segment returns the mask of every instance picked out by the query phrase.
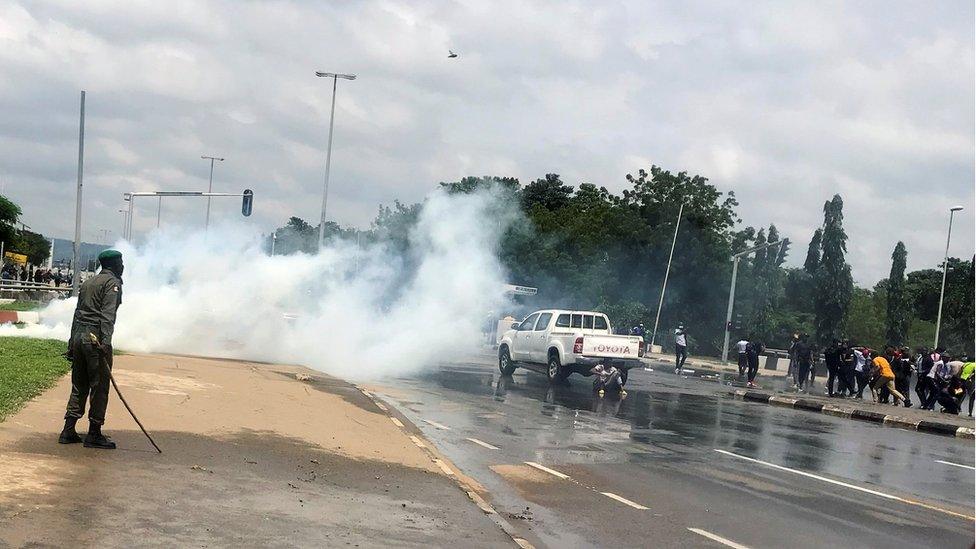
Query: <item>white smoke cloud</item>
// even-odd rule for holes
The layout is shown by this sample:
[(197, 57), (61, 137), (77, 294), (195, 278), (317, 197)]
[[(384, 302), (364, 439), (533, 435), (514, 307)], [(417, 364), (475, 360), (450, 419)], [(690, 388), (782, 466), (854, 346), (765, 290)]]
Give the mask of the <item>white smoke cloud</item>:
[[(404, 257), (383, 241), (359, 247), (355, 242), (336, 241), (314, 255), (269, 256), (262, 250), (260, 234), (241, 225), (212, 227), (209, 233), (171, 229), (154, 232), (142, 246), (119, 243), (125, 262), (123, 302), (119, 311), (113, 343), (118, 349), (141, 352), (164, 352), (299, 364), (347, 378), (366, 379), (414, 372), (434, 361), (448, 358), (477, 345), (487, 313), (505, 307), (505, 273), (496, 255), (498, 240), (517, 214), (491, 192), (451, 195), (438, 191), (429, 196), (409, 237), (412, 255)], [(41, 324), (19, 329), (0, 326), (0, 335), (67, 338), (75, 299), (54, 302), (41, 313)]]

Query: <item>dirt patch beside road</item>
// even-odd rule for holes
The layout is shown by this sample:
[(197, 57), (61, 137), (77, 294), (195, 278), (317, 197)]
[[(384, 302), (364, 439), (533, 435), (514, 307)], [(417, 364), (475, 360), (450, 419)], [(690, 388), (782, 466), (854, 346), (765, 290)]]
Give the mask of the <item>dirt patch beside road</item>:
[[(105, 430), (120, 444), (117, 451), (99, 451), (55, 443), (70, 383), (66, 377), (0, 426), (0, 545), (69, 544), (112, 546), (160, 545), (361, 546), (443, 546), (463, 537), (467, 546), (506, 546), (512, 543), (398, 427), (355, 387), (302, 368), (182, 357), (128, 355), (116, 357), (117, 378), (128, 400), (165, 453), (156, 455), (113, 394)], [(295, 378), (301, 372), (313, 378), (307, 382)], [(79, 431), (87, 429), (87, 420), (80, 421)]]

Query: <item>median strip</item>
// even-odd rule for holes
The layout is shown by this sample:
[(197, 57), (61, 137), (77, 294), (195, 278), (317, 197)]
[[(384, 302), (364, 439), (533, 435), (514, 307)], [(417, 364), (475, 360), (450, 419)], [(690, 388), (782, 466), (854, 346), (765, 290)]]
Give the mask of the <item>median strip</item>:
[(390, 416), (390, 420), (398, 427), (403, 428), (404, 426), (400, 420), (395, 417)]

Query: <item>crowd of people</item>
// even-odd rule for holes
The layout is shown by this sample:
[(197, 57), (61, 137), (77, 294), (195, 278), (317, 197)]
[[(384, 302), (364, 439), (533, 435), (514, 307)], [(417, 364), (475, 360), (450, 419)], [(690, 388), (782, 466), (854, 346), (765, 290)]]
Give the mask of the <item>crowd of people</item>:
[(5, 264), (0, 271), (0, 279), (12, 281), (33, 282), (50, 285), (57, 287), (70, 284), (72, 280), (73, 272), (70, 270), (56, 268), (48, 269), (30, 267), (13, 263)]
[[(830, 397), (863, 399), (866, 388), (874, 402), (912, 407), (912, 378), (915, 377), (914, 391), (921, 409), (932, 410), (938, 405), (943, 413), (959, 414), (964, 402), (968, 397), (968, 416), (973, 417), (976, 364), (970, 356), (956, 355), (941, 347), (934, 349), (918, 348), (913, 352), (907, 347), (888, 346), (881, 350), (876, 350), (844, 340), (835, 340), (822, 351), (827, 373), (825, 393)], [(794, 389), (798, 391), (808, 390), (814, 380), (816, 356), (805, 334), (796, 334), (789, 350), (790, 366), (787, 375), (792, 377)]]

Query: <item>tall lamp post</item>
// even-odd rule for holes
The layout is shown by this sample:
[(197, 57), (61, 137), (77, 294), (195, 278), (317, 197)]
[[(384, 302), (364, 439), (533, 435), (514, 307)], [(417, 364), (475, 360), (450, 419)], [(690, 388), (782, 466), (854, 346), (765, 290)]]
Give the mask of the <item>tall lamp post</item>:
[(949, 220), (946, 245), (943, 264), (943, 275), (939, 302), (935, 332), (935, 339), (933, 349), (938, 348), (939, 344), (942, 310), (946, 282), (948, 253), (951, 234), (953, 216), (956, 211), (960, 211), (964, 209), (962, 206), (954, 206), (949, 209)]
[[(728, 360), (728, 354), (730, 342), (730, 330), (736, 284), (738, 264), (741, 258), (759, 250), (773, 246), (780, 245), (783, 241), (778, 241), (769, 243), (751, 248), (733, 255), (732, 257), (733, 265), (732, 277), (729, 298), (727, 308), (727, 313), (724, 342), (722, 353), (722, 361), (725, 365)], [(721, 375), (719, 379), (721, 382)]]
[[(210, 172), (208, 189), (207, 193), (212, 193), (212, 188), (214, 168), (214, 161), (223, 161), (226, 159), (210, 156), (203, 156), (202, 154), (201, 159), (210, 160)], [(206, 213), (205, 228), (209, 228), (209, 221), (211, 205), (211, 198), (208, 196)], [(159, 216), (157, 216), (157, 228), (159, 225)], [(160, 209), (161, 207), (161, 197), (160, 199)]]
[(329, 133), (327, 153), (327, 159), (323, 193), (319, 231), (318, 248), (321, 249), (324, 242), (324, 236), (326, 217), (327, 200), (330, 174), (333, 137), (334, 121), (335, 103), (337, 84), (337, 79), (355, 80), (356, 75), (350, 74), (344, 74), (316, 71), (316, 77), (333, 78), (333, 89), (331, 107)]
[(682, 201), (679, 208), (676, 224), (665, 275), (663, 283), (653, 330), (652, 334), (651, 347), (653, 349), (655, 344), (656, 334), (658, 330), (659, 320), (662, 308), (671, 265), (679, 227), (683, 210), (684, 202)]

